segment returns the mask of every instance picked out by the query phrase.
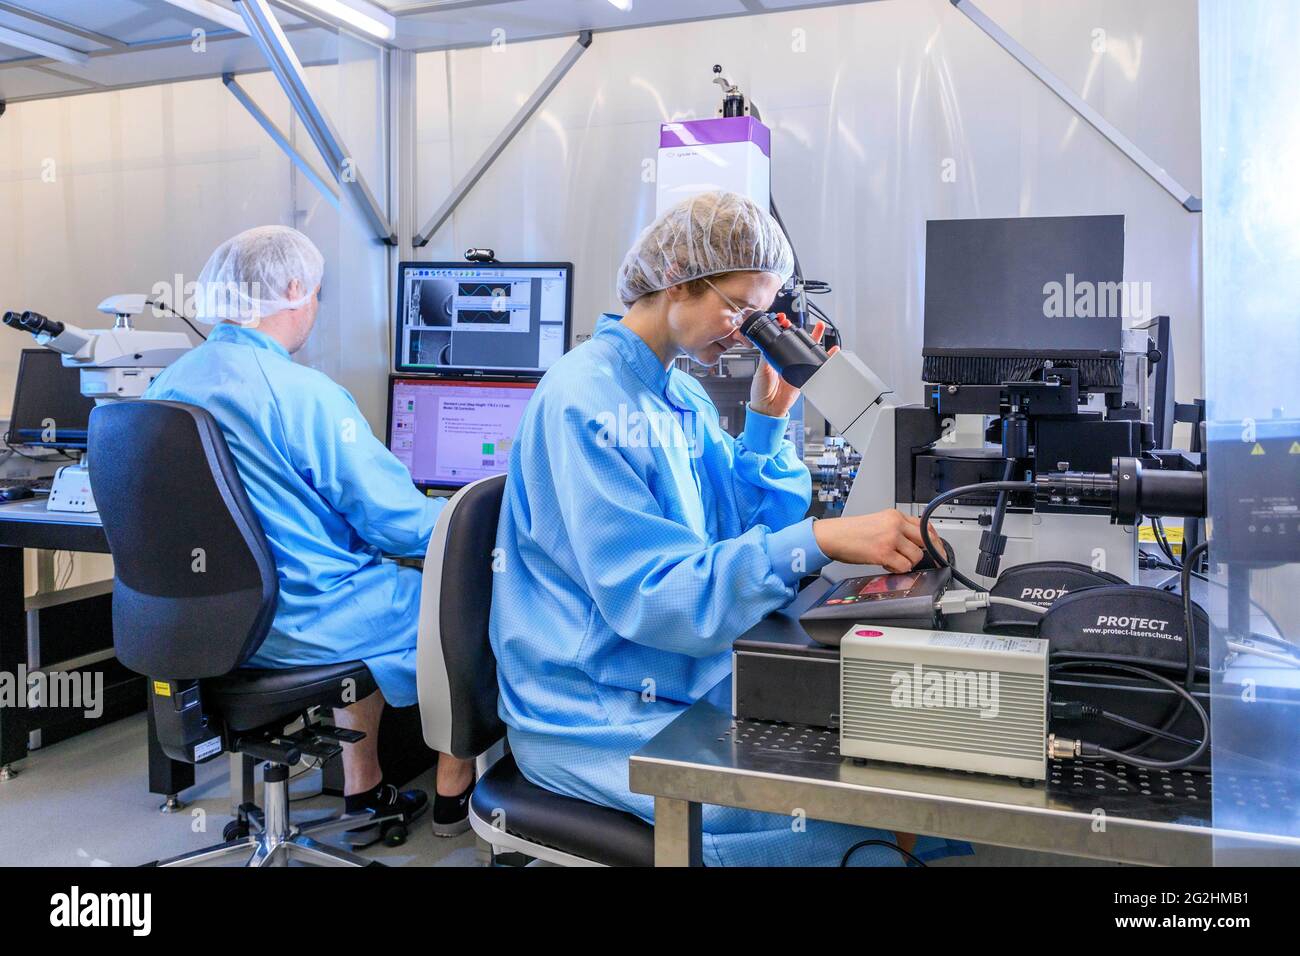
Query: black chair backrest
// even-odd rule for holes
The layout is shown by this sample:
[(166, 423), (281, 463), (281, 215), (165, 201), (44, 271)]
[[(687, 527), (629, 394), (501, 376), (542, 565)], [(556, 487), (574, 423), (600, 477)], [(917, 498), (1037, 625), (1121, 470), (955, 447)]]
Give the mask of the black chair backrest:
[(438, 611), (442, 653), (450, 701), (451, 754), (470, 758), (484, 752), (505, 735), (505, 727), (498, 715), (496, 663), (489, 638), (489, 621), (494, 577), (493, 556), (506, 476), (500, 475), (474, 483), (457, 494), (448, 524), (442, 562)]
[(116, 655), (126, 667), (151, 677), (181, 680), (214, 677), (229, 673), (248, 659), (265, 638), (276, 612), (278, 581), (274, 559), (218, 424), (206, 410), (180, 402), (140, 400), (107, 403), (92, 410), (89, 423), (88, 458), (92, 489), (114, 562), (113, 629)]

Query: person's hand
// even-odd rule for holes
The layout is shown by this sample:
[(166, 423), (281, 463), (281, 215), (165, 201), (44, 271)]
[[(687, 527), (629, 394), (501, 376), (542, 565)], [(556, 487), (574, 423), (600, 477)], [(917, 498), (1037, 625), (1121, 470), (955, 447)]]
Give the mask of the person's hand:
[[(819, 547), (829, 558), (849, 564), (878, 565), (896, 574), (910, 570), (924, 555), (919, 519), (890, 509), (867, 515), (819, 519), (813, 523), (813, 531)], [(939, 537), (932, 523), (929, 528), (931, 540), (937, 542)]]
[[(799, 397), (799, 390), (785, 381), (770, 363), (762, 359), (752, 381), (750, 407), (761, 414), (779, 418), (785, 416)], [(825, 332), (826, 324), (818, 320), (809, 334), (815, 342), (820, 342)], [(782, 315), (778, 318), (783, 327), (788, 327), (791, 323)], [(830, 350), (831, 355), (838, 350), (837, 346)]]

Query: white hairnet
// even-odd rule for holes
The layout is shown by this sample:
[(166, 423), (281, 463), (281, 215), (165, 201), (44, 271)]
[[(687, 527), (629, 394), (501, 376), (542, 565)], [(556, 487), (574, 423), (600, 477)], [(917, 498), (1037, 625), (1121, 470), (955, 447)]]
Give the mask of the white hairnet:
[(734, 271), (758, 271), (776, 274), (784, 281), (793, 273), (793, 254), (785, 235), (773, 217), (750, 199), (734, 192), (714, 191), (696, 195), (670, 208), (643, 232), (625, 257), (618, 274), (618, 296), (628, 306), (640, 297), (694, 279)]
[[(195, 298), (197, 319), (213, 324), (226, 320), (248, 325), (282, 310), (299, 308), (309, 300), (322, 281), (324, 262), (322, 254), (307, 236), (290, 227), (273, 225), (249, 229), (222, 243), (211, 255), (198, 278)], [(296, 295), (290, 298), (290, 288), (296, 279)]]

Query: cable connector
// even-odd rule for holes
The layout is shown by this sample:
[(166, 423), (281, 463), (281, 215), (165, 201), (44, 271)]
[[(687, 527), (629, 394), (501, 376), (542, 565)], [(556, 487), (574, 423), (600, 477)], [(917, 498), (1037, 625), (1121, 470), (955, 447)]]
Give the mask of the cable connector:
[(934, 606), (936, 611), (943, 615), (957, 614), (986, 608), (993, 604), (1014, 607), (1038, 616), (1043, 615), (1048, 609), (1032, 603), (1004, 597), (992, 596), (986, 592), (965, 590), (946, 591), (937, 599)]
[(1049, 734), (1047, 740), (1047, 754), (1049, 759), (1060, 760), (1068, 760), (1077, 758), (1080, 754), (1081, 742), (1077, 739), (1058, 737), (1054, 734)]
[(1066, 721), (1079, 720), (1089, 717), (1098, 717), (1102, 715), (1100, 709), (1092, 705), (1076, 701), (1063, 701), (1053, 700), (1050, 705), (1052, 719)]
[(935, 610), (942, 615), (953, 615), (986, 608), (989, 604), (989, 595), (984, 592), (978, 592), (967, 590), (949, 590), (940, 595), (935, 604)]
[(1007, 543), (1007, 536), (990, 530), (982, 532), (979, 548), (979, 553), (976, 565), (976, 573), (985, 577), (994, 578), (998, 576), (1000, 561)]

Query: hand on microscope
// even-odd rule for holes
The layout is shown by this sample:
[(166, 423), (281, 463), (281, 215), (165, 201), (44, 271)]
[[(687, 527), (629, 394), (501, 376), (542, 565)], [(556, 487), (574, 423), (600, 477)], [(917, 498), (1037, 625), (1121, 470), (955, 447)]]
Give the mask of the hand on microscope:
[[(893, 509), (889, 509), (865, 515), (817, 519), (813, 524), (814, 535), (822, 552), (833, 560), (859, 565), (878, 565), (893, 573), (901, 573), (912, 569), (924, 556), (919, 519)], [(928, 529), (933, 541), (940, 539), (932, 523)]]
[[(800, 390), (786, 382), (771, 364), (764, 358), (752, 379), (750, 407), (761, 414), (779, 418), (785, 416), (799, 398)], [(825, 322), (817, 321), (809, 333), (814, 341), (820, 343), (826, 330)], [(734, 335), (739, 345), (752, 345), (738, 330)], [(785, 328), (792, 323), (781, 314), (777, 321)], [(832, 355), (839, 349), (837, 345), (829, 350)]]

